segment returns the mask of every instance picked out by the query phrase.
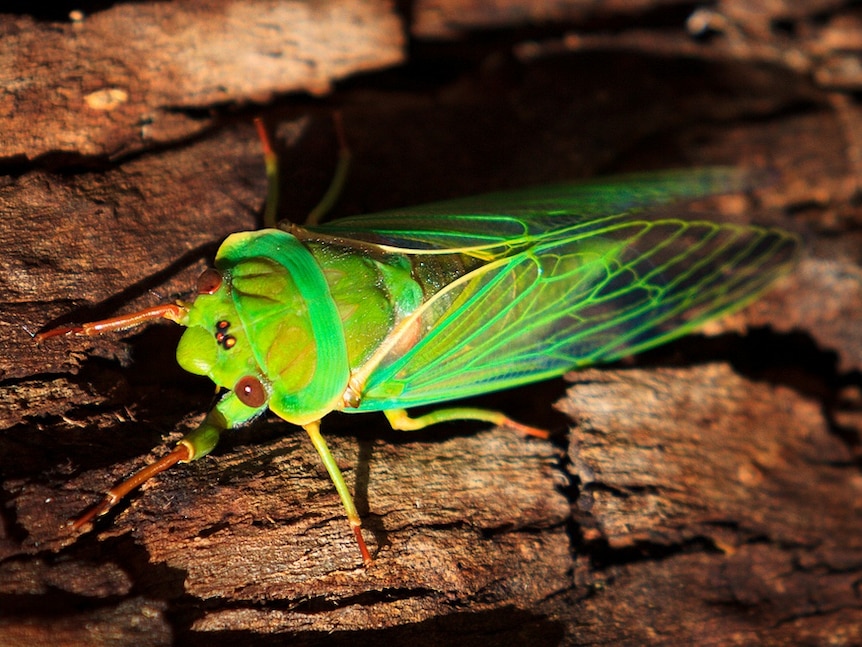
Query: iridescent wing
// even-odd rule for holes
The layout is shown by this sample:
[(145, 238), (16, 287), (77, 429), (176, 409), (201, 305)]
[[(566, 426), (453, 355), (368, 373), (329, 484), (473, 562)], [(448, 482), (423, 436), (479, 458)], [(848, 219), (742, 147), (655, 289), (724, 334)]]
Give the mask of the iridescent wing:
[[(796, 238), (777, 230), (674, 220), (633, 220), (601, 232), (539, 243), (513, 256), (487, 264), (436, 294), (415, 316), (422, 334), (407, 352), (400, 349), (382, 356), (364, 381), (361, 410), (415, 406), (507, 388), (553, 376), (594, 363), (610, 361), (650, 348), (692, 331), (706, 321), (745, 305), (792, 265), (797, 250)], [(442, 301), (448, 305), (441, 309), (433, 307)]]
[(676, 215), (668, 202), (742, 187), (745, 177), (727, 169), (639, 176), (618, 183), (586, 184), (449, 202), (420, 208), (340, 220), (321, 227), (322, 231), (386, 246), (405, 254), (464, 254), (483, 259), (482, 264), (441, 289), (395, 331), (391, 340), (357, 372), (362, 387), (359, 411), (417, 406), (503, 389), (561, 374), (574, 368), (612, 360), (650, 348), (691, 331), (708, 320), (743, 306), (793, 265), (798, 245), (796, 238), (780, 230), (685, 219)]
[(472, 253), (487, 258), (508, 254), (512, 250), (549, 237), (567, 237), (602, 227), (610, 221), (625, 219), (637, 211), (684, 200), (744, 190), (756, 182), (751, 173), (732, 168), (715, 167), (695, 170), (678, 170), (618, 176), (610, 179), (538, 187), (509, 192), (495, 193), (339, 219), (316, 227), (309, 227), (308, 231), (375, 244), (399, 253)]

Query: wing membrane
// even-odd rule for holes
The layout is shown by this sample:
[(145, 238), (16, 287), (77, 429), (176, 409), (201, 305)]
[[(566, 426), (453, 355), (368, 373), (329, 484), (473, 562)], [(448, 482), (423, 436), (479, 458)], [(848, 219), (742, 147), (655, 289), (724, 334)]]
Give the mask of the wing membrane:
[(557, 375), (574, 368), (614, 359), (649, 348), (689, 332), (709, 319), (744, 305), (792, 265), (797, 247), (796, 238), (779, 230), (674, 219), (633, 219), (629, 215), (624, 219), (605, 222), (600, 227), (576, 228), (565, 237), (552, 235), (540, 238), (522, 250), (486, 264), (443, 289), (416, 314), (413, 332), (406, 326), (403, 335), (422, 333), (406, 352), (401, 344), (374, 360), (363, 385), (361, 411), (421, 405), (503, 389)]
[(539, 239), (576, 237), (609, 226), (612, 222), (627, 218), (634, 212), (670, 202), (707, 196), (718, 193), (743, 190), (752, 184), (752, 174), (732, 168), (714, 167), (620, 176), (612, 179), (550, 186), (458, 199), (426, 205), (340, 219), (317, 227), (310, 227), (309, 231), (383, 245), (398, 253), (471, 253), (489, 259), (511, 254), (513, 250), (533, 244)]

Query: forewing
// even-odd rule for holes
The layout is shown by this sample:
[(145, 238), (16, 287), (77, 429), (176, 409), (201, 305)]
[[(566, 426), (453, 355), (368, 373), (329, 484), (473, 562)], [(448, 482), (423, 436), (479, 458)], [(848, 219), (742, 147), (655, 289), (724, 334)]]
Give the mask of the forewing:
[(796, 238), (779, 230), (679, 220), (634, 220), (630, 218), (559, 238), (547, 238), (512, 256), (493, 261), (444, 289), (414, 315), (417, 320), (400, 332), (406, 337), (421, 331), (408, 350), (396, 342), (366, 370), (360, 411), (415, 406), (503, 389), (557, 375), (593, 363), (610, 361), (654, 346), (688, 332), (709, 319), (744, 305), (792, 265), (797, 249)]
[(414, 207), (340, 219), (309, 229), (309, 231), (387, 246), (400, 253), (432, 253), (456, 251), (490, 259), (508, 255), (514, 249), (531, 245), (550, 236), (561, 238), (581, 237), (625, 218), (630, 213), (675, 201), (693, 199), (719, 193), (744, 190), (759, 181), (750, 172), (724, 167), (712, 167), (618, 176), (608, 179), (556, 185), (470, 197)]

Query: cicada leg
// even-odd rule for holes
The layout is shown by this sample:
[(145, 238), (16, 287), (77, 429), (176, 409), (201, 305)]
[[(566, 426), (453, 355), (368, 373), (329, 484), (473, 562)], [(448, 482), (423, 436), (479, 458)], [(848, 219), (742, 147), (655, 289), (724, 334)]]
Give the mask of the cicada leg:
[(277, 224), (277, 213), (279, 198), (278, 158), (272, 146), (271, 140), (261, 119), (256, 117), (254, 121), (263, 149), (264, 159), (267, 182), (267, 194), (263, 217), (263, 225), (267, 228), (275, 228)]
[(320, 433), (320, 422), (316, 421), (303, 426), (308, 434), (324, 465), (332, 481), (341, 500), (361, 553), (363, 561), (367, 567), (371, 563), (372, 559), (361, 532), (362, 523), (352, 498), (340, 470), (325, 441)]
[[(335, 172), (329, 186), (318, 204), (311, 210), (306, 219), (305, 225), (316, 225), (332, 208), (342, 192), (348, 176), (351, 159), (351, 153), (347, 145), (340, 112), (336, 112), (333, 117), (339, 144), (339, 149)], [(263, 149), (267, 182), (267, 196), (263, 218), (264, 227), (273, 228), (278, 225), (279, 182), (278, 157), (273, 148), (271, 140), (261, 119), (257, 117), (254, 121)]]
[(102, 320), (71, 326), (61, 326), (35, 335), (35, 341), (40, 342), (50, 338), (69, 334), (78, 335), (95, 336), (106, 332), (115, 331), (122, 331), (130, 329), (152, 320), (162, 318), (179, 323), (186, 314), (186, 308), (178, 304), (165, 304), (144, 309), (140, 311)]
[(188, 461), (189, 449), (184, 445), (178, 445), (174, 450), (155, 463), (140, 470), (127, 479), (108, 490), (103, 499), (76, 518), (70, 521), (69, 525), (75, 530), (79, 530), (96, 518), (105, 514), (115, 505), (132, 491), (154, 476), (168, 469), (179, 462)]
[(80, 529), (98, 517), (105, 514), (128, 494), (148, 480), (181, 462), (189, 462), (207, 455), (215, 446), (221, 433), (224, 429), (224, 420), (220, 413), (213, 410), (197, 428), (185, 435), (171, 452), (151, 465), (144, 468), (110, 489), (99, 503), (90, 508), (78, 517), (69, 522), (70, 526), (76, 530)]
[(339, 144), (338, 157), (334, 174), (329, 186), (318, 204), (311, 210), (306, 219), (305, 225), (316, 225), (333, 207), (343, 191), (348, 175), (352, 156), (345, 137), (341, 113), (337, 111), (332, 115)]
[(383, 411), (393, 429), (409, 431), (422, 429), (430, 425), (446, 421), (463, 420), (476, 420), (488, 422), (498, 426), (508, 427), (524, 434), (544, 439), (548, 438), (549, 433), (545, 430), (523, 424), (513, 420), (501, 412), (477, 408), (463, 407), (454, 407), (434, 411), (417, 417), (410, 417), (405, 409), (395, 409)]

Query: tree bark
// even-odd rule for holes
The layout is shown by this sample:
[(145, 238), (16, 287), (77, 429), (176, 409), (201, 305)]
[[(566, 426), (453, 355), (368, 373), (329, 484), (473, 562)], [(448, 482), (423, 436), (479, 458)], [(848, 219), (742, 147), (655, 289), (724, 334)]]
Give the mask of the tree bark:
[[(673, 7), (637, 15), (608, 1), (591, 13), (550, 3), (529, 35), (520, 30), (528, 13), (477, 14), (456, 3), (419, 3), (403, 18), (386, 2), (229, 3), (212, 1), (199, 11), (187, 3), (118, 4), (75, 23), (52, 16), (0, 16), (6, 46), (0, 57), (6, 100), (0, 209), (0, 493), (4, 501), (0, 541), (0, 641), (4, 644), (339, 644), (735, 644), (862, 643), (860, 460), (862, 421), (862, 242), (858, 196), (862, 141), (857, 79), (842, 67), (862, 18), (838, 2), (822, 2), (816, 20), (775, 3), (769, 16), (750, 16), (730, 2), (704, 17), (712, 38), (694, 41)], [(31, 333), (55, 324), (91, 320), (187, 296), (226, 234), (258, 227), (267, 183), (251, 116), (260, 113), (277, 138), (284, 182), (282, 215), (300, 221), (326, 188), (337, 156), (333, 111), (340, 112), (355, 163), (335, 216), (618, 171), (719, 164), (774, 168), (775, 181), (751, 194), (709, 202), (716, 219), (777, 224), (800, 233), (805, 248), (797, 270), (745, 311), (644, 356), (476, 401), (553, 432), (548, 442), (477, 424), (444, 424), (419, 432), (393, 432), (378, 415), (330, 415), (322, 428), (355, 496), (375, 562), (364, 568), (338, 498), (304, 432), (272, 417), (226, 435), (213, 455), (155, 478), (81, 536), (63, 525), (116, 482), (162, 453), (205, 415), (213, 385), (180, 371), (173, 357), (179, 331), (166, 323), (123, 335), (32, 342)], [(406, 66), (332, 86), (341, 78), (401, 62), (408, 33), (414, 40)]]

